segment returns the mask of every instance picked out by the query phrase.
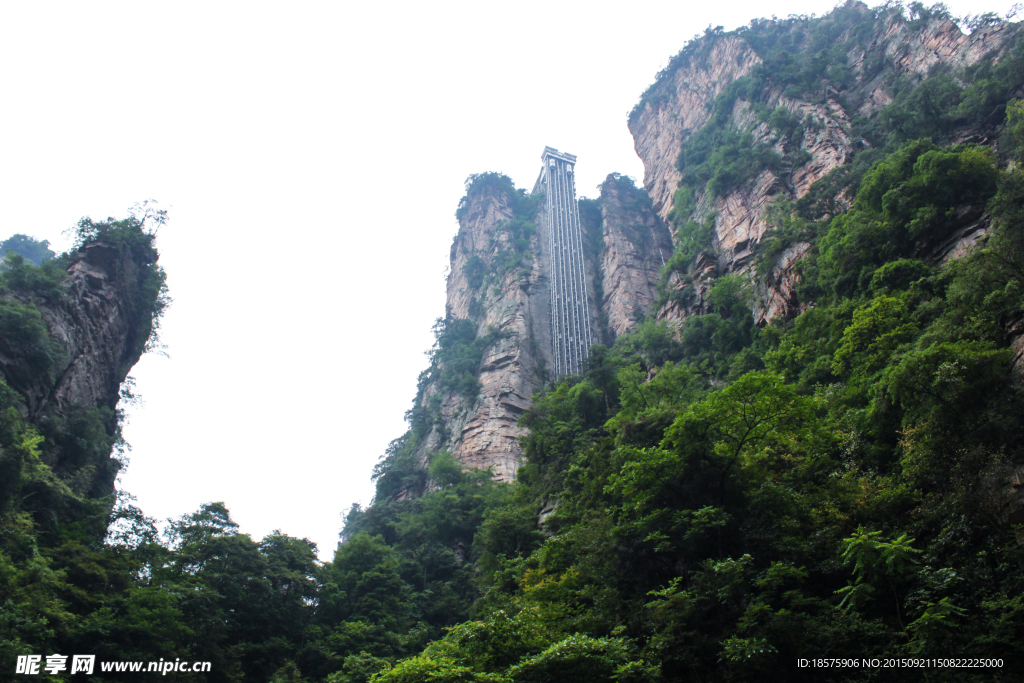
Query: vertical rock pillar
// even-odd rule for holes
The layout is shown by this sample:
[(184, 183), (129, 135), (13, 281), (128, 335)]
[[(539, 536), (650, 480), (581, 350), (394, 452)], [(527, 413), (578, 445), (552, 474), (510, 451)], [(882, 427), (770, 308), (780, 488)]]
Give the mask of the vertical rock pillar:
[(560, 153), (557, 149), (545, 147), (542, 157), (543, 167), (532, 192), (544, 192), (546, 196), (546, 226), (550, 257), (551, 328), (554, 378), (581, 372), (593, 341), (582, 239), (574, 180), (575, 155)]

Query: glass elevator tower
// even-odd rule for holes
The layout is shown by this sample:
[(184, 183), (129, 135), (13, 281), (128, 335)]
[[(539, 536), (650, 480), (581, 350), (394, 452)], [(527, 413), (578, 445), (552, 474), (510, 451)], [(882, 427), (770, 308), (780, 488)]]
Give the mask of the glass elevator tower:
[(592, 343), (588, 292), (584, 266), (582, 238), (574, 181), (574, 167), (577, 157), (546, 146), (542, 155), (543, 167), (532, 192), (544, 192), (546, 196), (546, 212), (545, 227), (547, 231), (550, 263), (551, 319), (552, 348), (555, 379), (582, 371)]

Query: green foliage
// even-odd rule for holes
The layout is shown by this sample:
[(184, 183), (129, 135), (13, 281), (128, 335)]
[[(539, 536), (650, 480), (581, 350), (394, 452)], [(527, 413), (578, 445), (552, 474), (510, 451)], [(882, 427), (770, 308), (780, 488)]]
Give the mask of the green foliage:
[(586, 683), (592, 681), (609, 681), (617, 679), (622, 667), (628, 660), (628, 651), (622, 642), (614, 639), (596, 639), (583, 635), (575, 634), (551, 646), (542, 652), (522, 661), (509, 671), (511, 680), (524, 683), (539, 683), (555, 680), (577, 683)]
[[(576, 673), (597, 680), (691, 680), (695, 670), (708, 680), (793, 680), (797, 657), (890, 655), (923, 657), (1019, 651), (1014, 639), (1024, 633), (1024, 612), (1016, 601), (1022, 552), (1011, 522), (995, 519), (985, 494), (1024, 457), (1017, 442), (1024, 401), (1012, 380), (1008, 330), (1024, 313), (1024, 175), (998, 172), (988, 152), (968, 145), (944, 149), (920, 140), (875, 160), (850, 210), (814, 223), (795, 205), (777, 205), (778, 241), (759, 252), (760, 263), (770, 264), (789, 243), (822, 241), (802, 276), (818, 303), (792, 321), (758, 329), (751, 323), (749, 282), (740, 276), (721, 277), (704, 294), (705, 311), (672, 328), (647, 320), (609, 349), (594, 347), (586, 374), (567, 378), (538, 396), (520, 424), (529, 428), (517, 483), (482, 513), (472, 545), (482, 594), (473, 616), (420, 653), (378, 674), (378, 680), (572, 680)], [(971, 255), (942, 264), (927, 255), (965, 208), (988, 206), (994, 231)], [(433, 464), (434, 476), (448, 492), (464, 473), (445, 456)]]
[[(676, 225), (675, 246), (672, 256), (661, 271), (659, 290), (664, 292), (669, 279), (673, 273), (687, 273), (697, 256), (701, 253), (712, 253), (711, 245), (714, 232), (714, 222), (713, 218), (700, 223), (690, 220)], [(677, 207), (673, 209), (673, 216), (678, 215), (677, 211), (684, 210)], [(682, 189), (677, 192), (677, 199), (680, 199), (679, 194), (685, 191)]]
[(326, 583), (323, 597), (324, 603), (319, 611), (319, 617), (331, 621), (361, 621), (385, 626), (395, 630), (407, 607), (409, 587), (401, 578), (399, 570), (399, 555), (378, 536), (371, 537), (364, 532), (354, 536), (338, 547), (332, 563), (326, 573)]
[(40, 241), (24, 234), (16, 234), (0, 243), (0, 254), (7, 254), (11, 252), (20, 256), (35, 266), (40, 266), (48, 260), (52, 259), (57, 255), (49, 247), (49, 240)]
[(4, 263), (5, 268), (2, 272), (2, 283), (13, 292), (30, 297), (35, 296), (51, 302), (58, 300), (62, 292), (61, 284), (66, 280), (69, 258), (64, 254), (58, 259), (46, 260), (41, 267), (36, 267), (17, 253), (10, 253)]
[(838, 607), (853, 607), (856, 601), (865, 599), (877, 588), (876, 584), (890, 576), (900, 577), (908, 574), (917, 562), (913, 556), (922, 552), (910, 546), (914, 539), (908, 539), (905, 533), (890, 542), (881, 537), (881, 531), (868, 532), (859, 526), (854, 535), (843, 540), (845, 548), (840, 556), (843, 560), (854, 565), (852, 571), (855, 578), (855, 582), (835, 592), (844, 596)]
[[(120, 508), (114, 517), (121, 523), (105, 544), (83, 543), (63, 533), (39, 537), (26, 516), (5, 512), (0, 521), (3, 542), (0, 552), (0, 656), (13, 666), (14, 655), (71, 651), (95, 653), (100, 661), (121, 660), (182, 659), (214, 662), (210, 680), (269, 679), (287, 663), (310, 619), (318, 585), (314, 545), (275, 532), (258, 543), (239, 533), (223, 504), (213, 503), (171, 523), (169, 544), (160, 542), (153, 523), (130, 505)], [(22, 461), (29, 473), (41, 466), (29, 456)]]
[(852, 324), (844, 331), (839, 347), (835, 353), (832, 372), (841, 377), (855, 364), (861, 371), (871, 372), (882, 368), (900, 345), (913, 339), (919, 330), (915, 323), (905, 321), (908, 315), (903, 301), (892, 297), (880, 296), (854, 312)]
[(956, 219), (966, 211), (983, 206), (996, 193), (998, 173), (988, 150), (970, 146), (961, 146), (940, 150), (927, 140), (917, 140), (906, 145), (874, 165), (864, 177), (851, 210), (834, 218), (818, 246), (820, 256), (816, 262), (820, 285), (832, 296), (850, 296), (869, 290), (876, 269), (889, 262), (925, 254), (959, 224)]
[(853, 131), (878, 147), (891, 147), (916, 138), (926, 137), (938, 142), (947, 142), (955, 130), (983, 122), (992, 125), (1000, 123), (1005, 117), (1008, 100), (1024, 81), (1024, 57), (1019, 37), (1000, 61), (984, 60), (958, 74), (938, 74), (923, 80), (905, 76), (892, 84), (896, 94), (893, 102), (868, 119), (860, 118), (853, 121)]
[(436, 381), (439, 388), (443, 391), (456, 391), (469, 400), (475, 398), (479, 388), (477, 373), (483, 351), (501, 338), (499, 333), (492, 331), (485, 335), (478, 337), (476, 331), (476, 323), (467, 319), (438, 319), (434, 325), (435, 345), (430, 353), (431, 363), (427, 381)]
[(885, 264), (874, 272), (869, 287), (872, 294), (885, 294), (909, 289), (912, 285), (934, 274), (934, 270), (918, 259), (900, 259)]
[(668, 360), (652, 377), (646, 377), (639, 362), (623, 368), (618, 372), (619, 397), (621, 410), (605, 424), (605, 428), (619, 440), (632, 443), (643, 442), (643, 432), (650, 432), (652, 445), (659, 443), (666, 421), (671, 422), (677, 410), (702, 397), (706, 392), (707, 380), (690, 365), (676, 366)]
[(486, 265), (482, 258), (476, 254), (472, 254), (467, 260), (463, 267), (463, 271), (470, 287), (476, 289), (480, 287), (484, 280), (486, 272)]
[(0, 300), (0, 348), (7, 357), (24, 359), (25, 366), (23, 372), (19, 373), (17, 368), (13, 369), (11, 380), (21, 386), (27, 386), (34, 377), (42, 376), (52, 380), (51, 372), (64, 354), (61, 347), (52, 341), (46, 326), (37, 307), (8, 300)]
[(1009, 144), (1007, 145), (1014, 154), (1019, 159), (1024, 151), (1024, 101), (1020, 100), (1014, 100), (1006, 107), (1007, 123), (1006, 134)]
[(767, 145), (754, 144), (752, 134), (739, 132), (723, 123), (720, 127), (706, 126), (693, 135), (684, 143), (677, 165), (683, 173), (682, 183), (705, 188), (711, 196), (722, 196), (756, 176), (765, 169), (780, 167), (782, 158)]
[(475, 198), (488, 194), (502, 194), (511, 205), (514, 213), (520, 217), (532, 220), (543, 199), (543, 195), (530, 195), (523, 189), (516, 189), (510, 178), (503, 174), (494, 171), (470, 175), (466, 181), (466, 195), (461, 199), (456, 212), (456, 218), (460, 221), (467, 217), (471, 201)]

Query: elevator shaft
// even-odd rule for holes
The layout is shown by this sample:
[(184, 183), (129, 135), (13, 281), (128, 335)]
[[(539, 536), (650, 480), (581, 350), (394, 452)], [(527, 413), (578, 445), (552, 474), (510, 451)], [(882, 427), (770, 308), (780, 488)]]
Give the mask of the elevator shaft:
[(584, 263), (583, 243), (574, 180), (575, 155), (561, 153), (550, 147), (545, 147), (542, 157), (543, 166), (533, 192), (543, 191), (546, 196), (546, 223), (550, 260), (551, 322), (552, 349), (555, 379), (583, 371), (590, 347), (593, 343), (590, 319), (589, 301)]

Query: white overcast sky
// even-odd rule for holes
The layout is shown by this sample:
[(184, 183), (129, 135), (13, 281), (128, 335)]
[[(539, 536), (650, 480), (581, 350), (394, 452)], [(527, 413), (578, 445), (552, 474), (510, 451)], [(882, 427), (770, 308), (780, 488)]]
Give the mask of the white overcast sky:
[[(578, 190), (588, 197), (610, 171), (643, 178), (626, 125), (627, 113), (673, 54), (710, 24), (733, 29), (758, 16), (827, 12), (835, 3), (811, 0), (690, 2), (205, 2), (4, 3), (0, 8), (0, 239), (21, 231), (66, 249), (62, 232), (83, 216), (121, 216), (136, 202), (155, 197), (171, 216), (157, 240), (174, 303), (162, 322), (169, 358), (149, 354), (132, 370), (145, 405), (132, 409), (125, 433), (134, 450), (120, 486), (133, 493), (146, 514), (161, 520), (193, 511), (206, 501), (224, 501), (243, 530), (257, 539), (275, 529), (314, 540), (329, 560), (348, 506), (372, 500), (371, 469), (390, 441), (402, 434), (434, 319), (444, 314), (444, 283), (456, 207), (468, 174), (492, 170), (508, 173), (519, 187), (531, 187), (545, 144), (578, 155)], [(1008, 10), (1011, 3), (948, 3), (955, 14)]]

